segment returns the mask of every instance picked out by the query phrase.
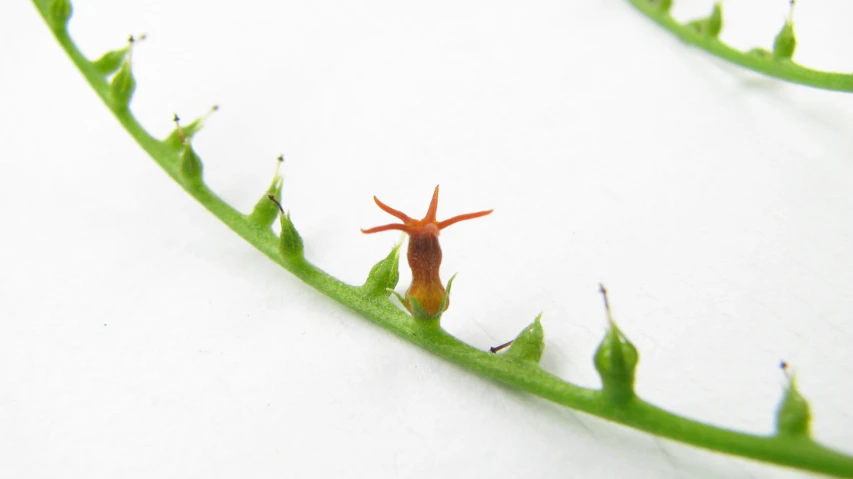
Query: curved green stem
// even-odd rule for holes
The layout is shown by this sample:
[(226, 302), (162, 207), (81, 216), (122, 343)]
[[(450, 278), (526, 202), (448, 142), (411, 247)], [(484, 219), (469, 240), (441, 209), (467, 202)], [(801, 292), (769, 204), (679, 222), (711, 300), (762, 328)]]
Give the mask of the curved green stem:
[[(367, 293), (363, 288), (345, 284), (300, 257), (282, 255), (278, 238), (269, 227), (262, 227), (226, 203), (200, 181), (187, 180), (180, 172), (181, 154), (166, 141), (156, 139), (146, 132), (126, 107), (116, 107), (104, 74), (81, 54), (64, 27), (51, 28), (60, 44), (96, 92), (136, 142), (184, 189), (215, 216), (265, 255), (315, 289), (400, 337), (461, 366), (512, 387), (523, 390), (556, 403), (660, 436), (708, 449), (793, 467), (846, 477), (853, 477), (853, 458), (819, 445), (806, 437), (778, 435), (764, 437), (719, 428), (675, 415), (633, 396), (624, 401), (614, 401), (602, 391), (579, 387), (558, 378), (543, 370), (535, 363), (479, 350), (459, 340), (440, 328), (437, 321), (417, 321), (391, 303), (385, 296)], [(48, 13), (53, 0), (32, 0), (50, 25)]]
[(659, 0), (627, 0), (637, 9), (663, 28), (669, 31), (686, 43), (697, 47), (715, 56), (754, 71), (790, 82), (833, 91), (853, 92), (853, 74), (846, 74), (816, 70), (802, 66), (788, 59), (775, 58), (770, 52), (762, 50), (754, 50), (747, 52), (740, 51), (722, 42), (715, 36), (710, 36), (692, 27), (688, 23), (682, 24), (675, 20), (666, 9), (659, 8), (658, 4)]

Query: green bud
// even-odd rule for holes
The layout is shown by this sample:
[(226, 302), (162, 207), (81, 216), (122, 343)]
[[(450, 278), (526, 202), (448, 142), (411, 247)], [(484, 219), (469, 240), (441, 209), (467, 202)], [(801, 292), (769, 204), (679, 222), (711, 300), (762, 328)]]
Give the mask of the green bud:
[(298, 232), (295, 228), (291, 220), (289, 212), (280, 214), (281, 232), (280, 236), (279, 251), (283, 259), (287, 261), (302, 260), (304, 257), (304, 247), (303, 242)]
[(662, 12), (669, 12), (672, 6), (672, 0), (656, 0), (658, 10)]
[(201, 160), (188, 142), (184, 147), (181, 153), (180, 158), (179, 172), (183, 179), (189, 183), (199, 183), (202, 181), (203, 165)]
[(47, 20), (50, 26), (55, 30), (65, 30), (72, 13), (72, 6), (69, 0), (53, 0), (48, 4), (47, 15)]
[(279, 209), (276, 204), (269, 200), (269, 195), (280, 201), (283, 181), (282, 177), (276, 174), (264, 197), (257, 202), (252, 212), (249, 216), (249, 220), (259, 226), (266, 228), (271, 227), (279, 211)]
[(718, 37), (721, 31), (723, 25), (722, 14), (722, 6), (720, 2), (715, 2), (711, 15), (707, 18), (695, 20), (688, 23), (687, 25), (695, 30), (702, 35), (707, 37), (714, 38)]
[(127, 55), (130, 48), (126, 47), (118, 50), (109, 51), (93, 62), (93, 65), (95, 69), (104, 75), (108, 75), (114, 73), (121, 65)]
[(535, 320), (518, 335), (504, 356), (507, 357), (538, 364), (544, 351), (544, 330), (541, 324), (541, 313)]
[(781, 402), (777, 409), (777, 416), (776, 421), (778, 434), (808, 437), (810, 432), (810, 422), (811, 418), (810, 407), (807, 401), (797, 390), (795, 378), (791, 377), (787, 386)]
[(792, 57), (796, 48), (797, 43), (793, 27), (793, 21), (789, 18), (775, 38), (773, 50), (773, 58), (780, 59), (790, 60)]
[(126, 109), (129, 104), (136, 87), (136, 83), (131, 70), (130, 62), (124, 61), (118, 71), (114, 76), (110, 84), (110, 93), (113, 107), (119, 109)]
[(205, 121), (209, 118), (211, 114), (219, 109), (218, 105), (214, 105), (206, 114), (196, 119), (184, 127), (179, 124), (180, 119), (175, 113), (173, 120), (176, 124), (176, 128), (162, 141), (170, 148), (177, 151), (181, 149), (183, 144), (191, 140), (195, 134), (199, 132), (204, 125)]
[(639, 359), (637, 350), (620, 331), (615, 323), (611, 321), (609, 329), (596, 352), (594, 358), (595, 366), (601, 376), (604, 394), (615, 402), (622, 403), (634, 397), (634, 390), (635, 370)]
[(396, 286), (399, 280), (399, 251), (402, 243), (398, 243), (386, 257), (373, 266), (364, 284), (361, 288), (368, 296), (377, 296), (388, 297)]

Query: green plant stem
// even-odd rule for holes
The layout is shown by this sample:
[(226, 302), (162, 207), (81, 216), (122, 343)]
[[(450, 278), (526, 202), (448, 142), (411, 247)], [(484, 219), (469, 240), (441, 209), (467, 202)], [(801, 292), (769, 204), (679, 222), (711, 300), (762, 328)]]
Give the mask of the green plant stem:
[(718, 38), (705, 35), (685, 24), (680, 23), (673, 18), (668, 11), (662, 11), (653, 3), (649, 0), (628, 0), (633, 6), (660, 26), (678, 37), (684, 42), (702, 49), (711, 54), (733, 63), (754, 71), (790, 82), (828, 90), (847, 92), (853, 92), (853, 74), (834, 73), (811, 69), (800, 65), (790, 60), (776, 59), (769, 55), (761, 55), (754, 52), (744, 52), (736, 49), (722, 42)]
[[(279, 239), (270, 228), (261, 228), (225, 202), (201, 182), (187, 182), (180, 174), (178, 153), (162, 141), (154, 138), (143, 129), (127, 108), (115, 108), (111, 102), (109, 86), (106, 80), (81, 53), (64, 29), (52, 29), (59, 43), (93, 88), (127, 131), (167, 174), (215, 216), (265, 255), (315, 289), (400, 337), (465, 368), (502, 383), (574, 409), (657, 435), (708, 449), (793, 467), (845, 477), (853, 477), (853, 458), (820, 445), (807, 438), (784, 436), (760, 436), (719, 428), (675, 415), (635, 397), (627, 402), (617, 403), (610, 400), (599, 390), (583, 388), (564, 381), (542, 370), (537, 364), (520, 361), (479, 350), (455, 338), (439, 327), (436, 321), (417, 321), (394, 305), (385, 297), (367, 295), (358, 287), (345, 284), (303, 259), (287, 261), (278, 252)], [(48, 0), (32, 0), (46, 19)]]

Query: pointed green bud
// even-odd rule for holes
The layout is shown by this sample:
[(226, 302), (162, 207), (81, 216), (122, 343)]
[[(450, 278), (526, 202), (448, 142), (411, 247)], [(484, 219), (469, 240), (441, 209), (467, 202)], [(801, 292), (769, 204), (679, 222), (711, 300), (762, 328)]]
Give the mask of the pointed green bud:
[(279, 201), (273, 195), (268, 195), (267, 198), (278, 207), (281, 229), (279, 240), (279, 252), (282, 258), (286, 261), (299, 261), (304, 259), (304, 247), (302, 239), (291, 220), (289, 212), (285, 213)]
[(72, 6), (69, 0), (53, 0), (48, 4), (47, 15), (47, 20), (51, 28), (58, 31), (65, 30), (72, 13)]
[(634, 387), (635, 371), (638, 361), (638, 352), (632, 343), (628, 341), (615, 324), (612, 322), (608, 331), (596, 352), (594, 358), (595, 366), (601, 376), (604, 393), (615, 402), (625, 402), (634, 396)]
[(544, 351), (544, 330), (541, 324), (541, 313), (536, 319), (517, 336), (504, 356), (507, 357), (538, 364)]
[(775, 38), (773, 50), (773, 58), (780, 59), (790, 60), (792, 57), (796, 48), (797, 43), (793, 27), (793, 23), (791, 18), (789, 18)]
[(130, 48), (126, 47), (124, 48), (107, 52), (98, 59), (93, 62), (93, 65), (95, 69), (104, 75), (109, 75), (115, 72), (121, 65), (127, 55)]
[(368, 296), (377, 296), (388, 297), (396, 286), (399, 280), (399, 251), (402, 243), (397, 243), (390, 253), (372, 267), (367, 279), (361, 288)]
[(268, 198), (271, 196), (280, 202), (282, 189), (283, 179), (280, 175), (280, 166), (283, 161), (283, 155), (279, 156), (273, 180), (264, 196), (258, 201), (248, 219), (260, 227), (267, 228), (271, 227), (279, 211), (279, 207)]
[(182, 178), (189, 183), (199, 183), (202, 181), (203, 165), (201, 159), (194, 151), (191, 145), (188, 143), (185, 144), (180, 156), (179, 172)]
[(110, 97), (113, 107), (119, 109), (127, 109), (136, 87), (136, 82), (132, 73), (129, 61), (124, 61), (121, 65), (118, 71), (113, 77), (110, 83)]
[(722, 12), (722, 7), (721, 2), (715, 2), (711, 15), (706, 18), (691, 21), (687, 25), (695, 30), (702, 35), (707, 37), (714, 38), (718, 37), (721, 31), (723, 25)]
[(208, 118), (219, 109), (219, 105), (214, 105), (207, 113), (185, 126), (180, 125), (180, 119), (176, 113), (172, 119), (176, 124), (176, 128), (162, 141), (173, 150), (181, 150), (183, 144), (191, 140), (195, 134), (199, 132)]
[[(799, 392), (796, 386), (796, 379), (793, 375), (788, 378), (788, 383), (784, 395), (780, 404), (777, 409), (777, 433), (787, 435), (808, 437), (810, 433), (810, 426), (811, 416), (810, 407), (807, 401)], [(783, 369), (788, 366), (783, 362)]]
[(289, 212), (280, 214), (281, 231), (279, 249), (280, 253), (284, 259), (292, 261), (298, 259), (300, 260), (304, 258), (304, 247), (302, 239), (292, 222)]
[(601, 285), (600, 290), (604, 298), (609, 324), (609, 329), (596, 352), (594, 358), (595, 366), (601, 377), (604, 394), (614, 402), (621, 403), (634, 398), (634, 384), (636, 367), (639, 359), (637, 350), (634, 346), (621, 332), (614, 321), (612, 315), (606, 289)]

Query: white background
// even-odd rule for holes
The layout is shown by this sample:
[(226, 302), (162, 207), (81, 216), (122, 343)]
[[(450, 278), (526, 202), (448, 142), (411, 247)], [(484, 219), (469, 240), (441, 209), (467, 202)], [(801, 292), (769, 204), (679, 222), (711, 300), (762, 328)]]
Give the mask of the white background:
[[(542, 310), (547, 344), (543, 367), (583, 386), (598, 387), (591, 359), (606, 324), (597, 283), (608, 285), (618, 323), (641, 352), (637, 386), (641, 396), (684, 415), (728, 427), (769, 434), (783, 383), (779, 360), (792, 362), (813, 408), (815, 437), (852, 454), (853, 341), (853, 96), (791, 85), (746, 72), (679, 43), (621, 0), (506, 2), (131, 1), (77, 0), (70, 31), (90, 58), (122, 45), (130, 32), (150, 36), (133, 54), (139, 86), (131, 108), (156, 137), (169, 133), (174, 112), (189, 120), (217, 102), (222, 107), (195, 140), (211, 187), (246, 212), (267, 187), (278, 153), (286, 154), (284, 200), (305, 241), (308, 259), (345, 280), (358, 283), (398, 238), (394, 233), (365, 236), (358, 229), (392, 221), (371, 203), (372, 194), (416, 217), (424, 213), (434, 184), (442, 184), (439, 217), (494, 207), (491, 217), (453, 226), (443, 234), (444, 278), (459, 271), (445, 328), (481, 349), (509, 340)], [(174, 185), (132, 141), (87, 86), (27, 1), (6, 2), (0, 26), (0, 475), (10, 478), (225, 477), (655, 477), (742, 478), (797, 477), (801, 474), (661, 440), (495, 385), (399, 340), (304, 286), (242, 241)], [(800, 62), (829, 70), (853, 71), (853, 2), (803, 0), (796, 14)], [(723, 38), (738, 47), (769, 46), (787, 11), (786, 1), (729, 0)], [(673, 13), (686, 20), (709, 11), (712, 2), (681, 0)], [(405, 266), (399, 290), (409, 283)]]

